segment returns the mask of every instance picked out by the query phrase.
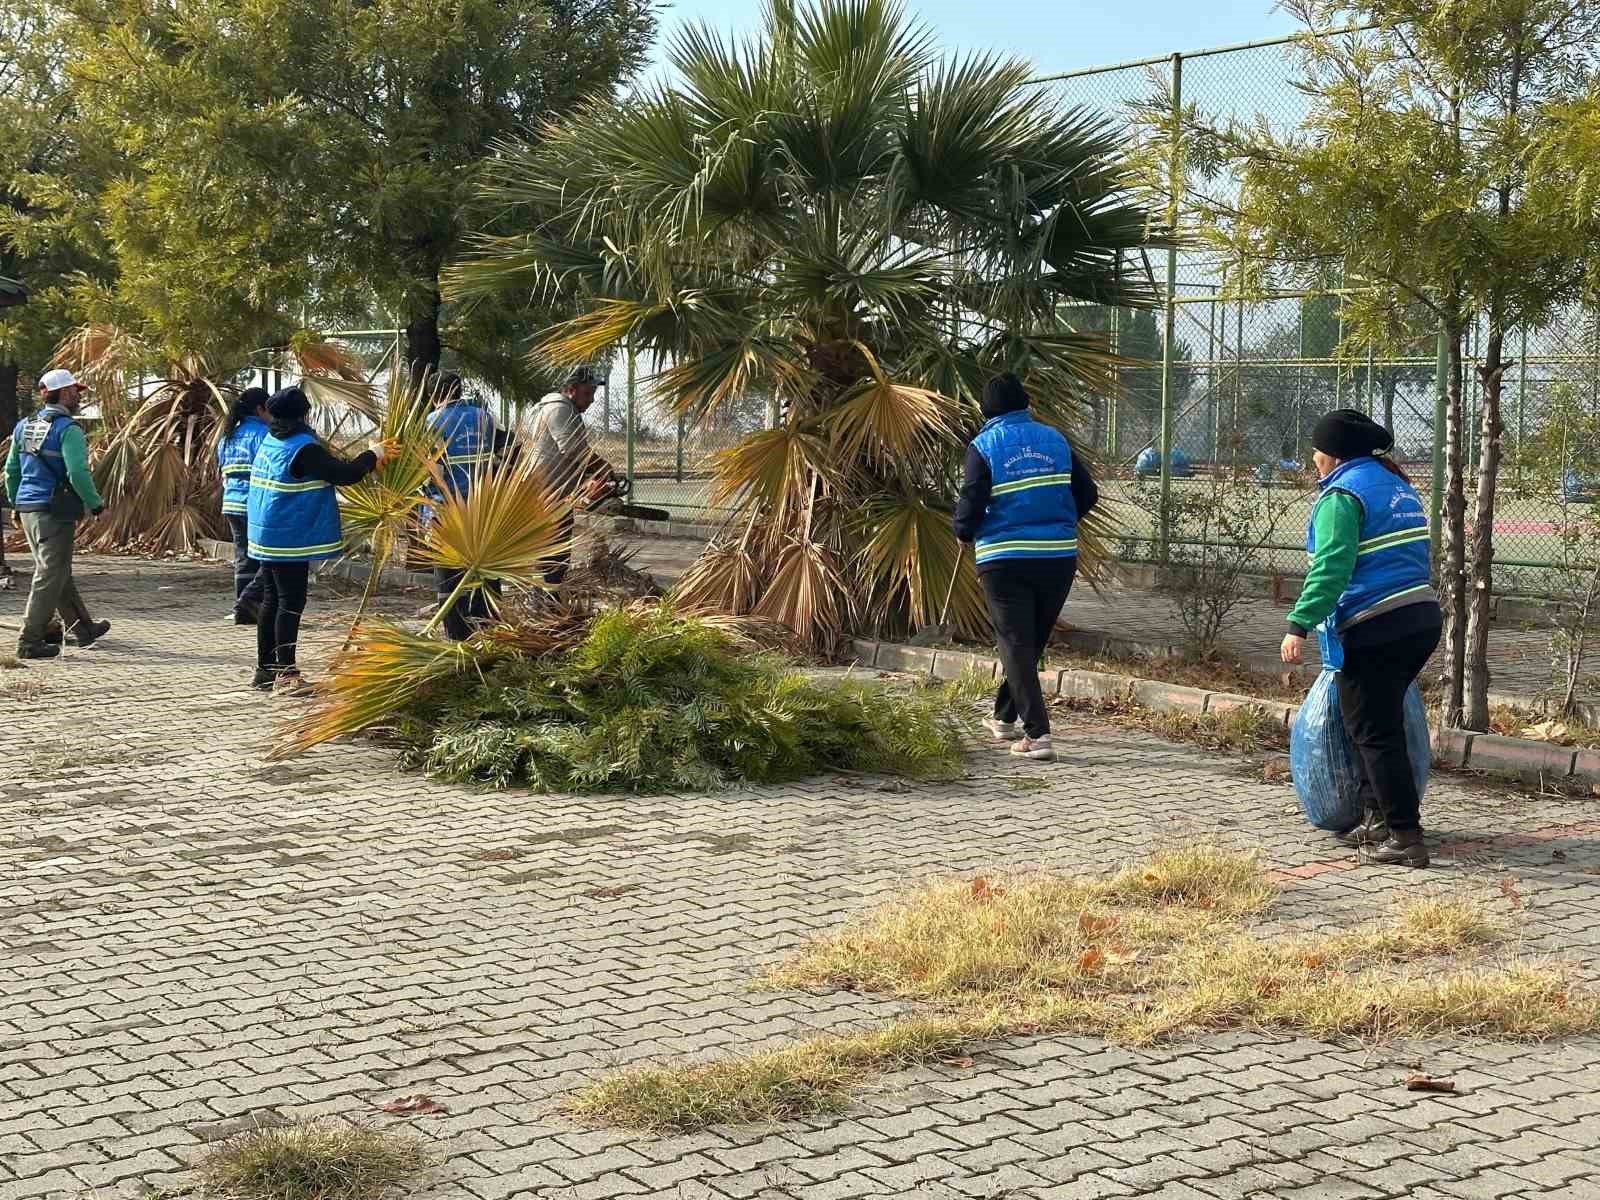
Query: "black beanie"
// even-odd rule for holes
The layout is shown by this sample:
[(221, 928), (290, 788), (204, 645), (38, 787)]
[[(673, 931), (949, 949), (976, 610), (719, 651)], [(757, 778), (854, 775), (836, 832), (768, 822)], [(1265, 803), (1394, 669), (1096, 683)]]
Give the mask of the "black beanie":
[(1312, 432), (1312, 445), (1318, 450), (1335, 458), (1346, 460), (1377, 454), (1389, 450), (1393, 445), (1393, 436), (1387, 429), (1356, 409), (1340, 409), (1328, 413), (1318, 421)]
[(1010, 371), (990, 379), (985, 387), (981, 405), (982, 414), (989, 419), (1008, 413), (1026, 409), (1030, 403), (1030, 398), (1016, 375)]
[(266, 407), (270, 401), (269, 393), (262, 387), (252, 386), (241, 392), (234, 401), (233, 410), (235, 418), (241, 420), (255, 415), (258, 408)]
[(275, 421), (287, 423), (302, 421), (310, 414), (310, 403), (301, 387), (296, 384), (281, 389), (273, 395), (267, 403), (268, 412)]

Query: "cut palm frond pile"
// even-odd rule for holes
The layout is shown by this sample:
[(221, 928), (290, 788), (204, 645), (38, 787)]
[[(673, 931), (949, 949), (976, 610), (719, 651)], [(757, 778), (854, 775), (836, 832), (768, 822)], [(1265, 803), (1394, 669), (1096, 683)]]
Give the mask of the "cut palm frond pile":
[(444, 643), (378, 622), (364, 627), (336, 661), (307, 714), (286, 730), (280, 746), (285, 753), (372, 728), (385, 731), (401, 745), (404, 762), (441, 779), (560, 791), (661, 792), (790, 779), (833, 768), (888, 773), (918, 778), (953, 778), (961, 772), (975, 686), (963, 683), (905, 688), (852, 679), (826, 681), (810, 678), (786, 658), (740, 635), (728, 621), (683, 615), (662, 604), (639, 603), (586, 616), (555, 605), (520, 617), (516, 623), (491, 627), (465, 643)]
[(651, 575), (631, 566), (638, 549), (633, 547), (615, 547), (602, 536), (593, 535), (589, 556), (580, 564), (570, 570), (562, 580), (560, 591), (564, 596), (587, 597), (610, 603), (622, 603), (639, 599), (660, 598), (664, 592)]
[[(901, 633), (935, 621), (960, 553), (950, 526), (964, 444), (982, 422), (978, 402), (986, 378), (1007, 369), (1023, 374), (1039, 417), (1069, 430), (1083, 425), (1090, 399), (1116, 391), (1115, 359), (1094, 323), (1106, 306), (1149, 307), (1157, 300), (1139, 255), (1167, 237), (1139, 202), (1124, 133), (1111, 119), (1065, 105), (1033, 85), (1030, 63), (994, 55), (941, 58), (930, 35), (895, 2), (819, 0), (765, 6), (763, 32), (745, 45), (698, 26), (682, 32), (670, 52), (677, 81), (615, 102), (600, 100), (526, 147), (506, 146), (487, 168), (485, 199), (500, 218), (448, 280), (456, 298), (505, 294), (577, 308), (577, 315), (541, 333), (535, 353), (548, 366), (589, 362), (625, 344), (659, 365), (654, 388), (686, 421), (710, 424), (742, 406), (768, 404), (778, 419), (713, 459), (714, 504), (732, 507), (729, 531), (676, 586), (684, 603), (779, 620), (819, 647), (843, 629)], [(957, 630), (986, 634), (988, 621), (971, 557), (962, 564), (951, 615)], [(1109, 527), (1099, 510), (1081, 532), (1088, 577)]]

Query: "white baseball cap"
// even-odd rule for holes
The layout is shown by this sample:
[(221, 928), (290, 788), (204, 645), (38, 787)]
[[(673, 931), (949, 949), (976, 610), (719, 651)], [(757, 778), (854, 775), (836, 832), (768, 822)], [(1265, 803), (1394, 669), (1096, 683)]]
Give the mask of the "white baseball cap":
[(62, 368), (58, 368), (46, 372), (39, 380), (39, 390), (52, 392), (74, 386), (83, 386), (75, 378), (71, 371)]

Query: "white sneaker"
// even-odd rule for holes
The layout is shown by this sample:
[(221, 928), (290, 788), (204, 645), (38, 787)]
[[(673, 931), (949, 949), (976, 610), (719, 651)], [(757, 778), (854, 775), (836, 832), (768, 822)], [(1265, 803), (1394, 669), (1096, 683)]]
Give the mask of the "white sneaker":
[(1023, 737), (1012, 744), (1010, 754), (1038, 761), (1054, 761), (1056, 757), (1049, 734), (1038, 738)]
[(983, 720), (982, 725), (992, 736), (997, 741), (1013, 742), (1019, 739), (1022, 735), (1015, 721), (1001, 721), (995, 718), (988, 718)]

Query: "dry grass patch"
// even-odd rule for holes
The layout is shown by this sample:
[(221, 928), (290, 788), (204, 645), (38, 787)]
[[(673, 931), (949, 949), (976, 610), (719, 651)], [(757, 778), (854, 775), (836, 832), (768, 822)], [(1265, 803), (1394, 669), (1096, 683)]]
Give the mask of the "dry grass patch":
[(574, 1115), (597, 1122), (681, 1130), (714, 1124), (788, 1119), (836, 1110), (872, 1074), (952, 1055), (977, 1041), (1021, 1034), (1070, 1032), (1138, 1045), (1207, 1030), (1254, 1028), (1374, 1041), (1401, 1036), (1465, 1035), (1534, 1040), (1600, 1030), (1600, 997), (1554, 962), (1532, 962), (1516, 954), (1511, 923), (1491, 909), (1489, 896), (1426, 893), (1402, 901), (1387, 915), (1355, 929), (1308, 936), (1274, 935), (1257, 924), (1277, 894), (1255, 856), (1202, 845), (1172, 848), (1105, 877), (1081, 878), (1041, 873), (936, 881), (912, 889), (834, 932), (813, 939), (759, 981), (766, 989), (853, 990), (924, 1004), (934, 1010), (869, 1033), (821, 1037), (773, 1051), (697, 1065), (656, 1065), (601, 1080), (572, 1101)]
[(377, 1200), (403, 1185), (428, 1164), (419, 1138), (336, 1121), (315, 1121), (280, 1127), (250, 1130), (229, 1139), (198, 1165), (202, 1191), (249, 1200)]

